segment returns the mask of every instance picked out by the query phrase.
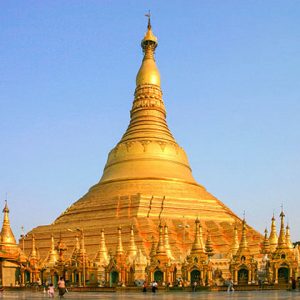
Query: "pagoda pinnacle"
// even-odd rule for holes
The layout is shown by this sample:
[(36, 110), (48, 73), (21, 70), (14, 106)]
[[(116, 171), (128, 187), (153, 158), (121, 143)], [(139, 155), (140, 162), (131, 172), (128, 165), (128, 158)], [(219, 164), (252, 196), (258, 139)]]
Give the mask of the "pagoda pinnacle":
[(231, 251), (233, 256), (236, 255), (237, 252), (239, 248), (239, 244), (238, 235), (237, 225), (235, 224), (234, 228), (233, 239), (233, 245), (232, 243)]
[(7, 204), (7, 200), (5, 200), (5, 205), (3, 211), (4, 215), (3, 219), (3, 223), (0, 237), (1, 243), (2, 245), (7, 246), (14, 246), (16, 245), (16, 241), (10, 226), (9, 215), (9, 209)]
[(193, 245), (191, 251), (192, 254), (195, 253), (203, 252), (204, 254), (204, 246), (202, 232), (202, 227), (200, 221), (197, 216), (197, 218), (195, 221), (195, 237)]
[(271, 229), (269, 238), (270, 248), (271, 252), (272, 252), (276, 249), (278, 241), (278, 236), (277, 236), (275, 220), (274, 213), (271, 220)]
[(287, 223), (286, 230), (286, 243), (289, 249), (293, 249), (293, 245), (291, 241), (290, 230), (290, 228), (288, 224)]
[(130, 235), (130, 239), (129, 243), (128, 256), (129, 256), (133, 258), (137, 255), (137, 247), (135, 243), (134, 236), (133, 224), (132, 226), (131, 224)]
[(246, 233), (247, 229), (246, 223), (245, 219), (243, 219), (242, 226), (242, 235), (240, 243), (239, 248), (236, 255), (238, 256), (236, 257), (246, 256), (250, 254), (250, 251), (248, 245)]
[(159, 225), (159, 239), (156, 251), (156, 254), (166, 254), (166, 251), (164, 243), (163, 231), (163, 227), (160, 223)]
[(152, 30), (150, 18), (150, 14), (149, 13), (147, 31), (142, 41), (141, 42), (141, 46), (143, 50), (144, 54), (144, 58), (141, 66), (136, 78), (136, 87), (146, 84), (153, 84), (160, 87), (160, 75), (157, 67), (155, 63), (154, 53), (157, 46), (158, 45), (157, 38), (153, 33)]
[(280, 231), (278, 239), (278, 243), (277, 247), (278, 249), (282, 249), (287, 247), (286, 242), (285, 230), (284, 219), (285, 215), (283, 211), (283, 209), (280, 214), (281, 222)]
[(171, 247), (169, 243), (169, 240), (168, 227), (166, 224), (164, 227), (164, 242), (166, 253), (169, 259), (170, 258), (172, 261), (174, 258), (171, 251)]
[(265, 232), (264, 239), (262, 245), (261, 253), (265, 254), (269, 254), (270, 252), (270, 245), (268, 235), (268, 231), (266, 227)]
[(109, 261), (108, 256), (107, 249), (105, 241), (104, 229), (101, 230), (100, 247), (98, 252), (96, 255), (95, 259), (95, 263), (98, 265), (103, 266), (107, 265)]
[(120, 225), (118, 228), (118, 242), (116, 252), (117, 256), (119, 253), (119, 255), (124, 253), (122, 242), (122, 230)]

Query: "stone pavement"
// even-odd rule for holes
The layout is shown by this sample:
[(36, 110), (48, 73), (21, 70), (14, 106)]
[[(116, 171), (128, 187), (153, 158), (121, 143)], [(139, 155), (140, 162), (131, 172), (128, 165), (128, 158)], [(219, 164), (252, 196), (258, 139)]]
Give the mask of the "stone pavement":
[[(108, 299), (125, 300), (152, 299), (173, 300), (189, 299), (218, 300), (234, 300), (238, 299), (245, 300), (251, 299), (252, 300), (273, 300), (300, 299), (300, 291), (291, 292), (287, 291), (249, 291), (245, 292), (235, 292), (231, 293), (223, 292), (199, 292), (195, 293), (189, 292), (168, 292), (153, 294), (149, 292), (145, 294), (136, 292), (120, 292), (116, 293), (96, 292), (73, 292), (67, 293), (63, 299), (69, 300), (82, 299), (101, 299), (110, 300)], [(19, 291), (4, 291), (0, 296), (1, 299), (37, 299), (50, 299), (47, 294), (41, 292)], [(59, 299), (57, 292), (54, 299)]]

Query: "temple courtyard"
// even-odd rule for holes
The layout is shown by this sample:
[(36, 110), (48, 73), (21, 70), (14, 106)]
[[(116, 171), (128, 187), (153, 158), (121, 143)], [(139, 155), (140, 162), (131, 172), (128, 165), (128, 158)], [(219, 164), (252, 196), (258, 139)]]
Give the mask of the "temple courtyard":
[[(274, 300), (287, 299), (300, 299), (300, 291), (291, 292), (289, 291), (248, 291), (242, 292), (233, 292), (229, 293), (225, 292), (198, 292), (194, 293), (190, 292), (173, 292), (152, 294), (151, 292), (146, 293), (128, 292), (121, 293), (78, 292), (70, 292), (65, 295), (64, 299), (129, 299), (133, 300), (138, 299), (209, 299), (248, 299), (259, 300), (263, 299), (265, 300), (270, 299)], [(0, 297), (4, 299), (48, 299), (48, 295), (42, 292), (18, 291), (4, 291)], [(57, 292), (54, 298), (59, 298)]]

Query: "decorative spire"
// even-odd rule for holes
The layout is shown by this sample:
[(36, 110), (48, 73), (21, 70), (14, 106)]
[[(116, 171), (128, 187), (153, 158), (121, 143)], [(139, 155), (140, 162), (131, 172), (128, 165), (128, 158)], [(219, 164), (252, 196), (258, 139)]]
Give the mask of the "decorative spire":
[(202, 253), (204, 253), (204, 246), (202, 232), (202, 227), (200, 222), (197, 216), (197, 218), (195, 221), (195, 237), (191, 252), (191, 254)]
[(127, 259), (128, 263), (132, 265), (134, 261), (136, 256), (137, 256), (137, 247), (135, 243), (134, 236), (133, 224), (132, 226), (131, 224), (130, 233), (130, 239), (129, 244), (128, 255)]
[(30, 255), (30, 259), (35, 260), (37, 259), (37, 253), (35, 240), (35, 236), (33, 233), (32, 238), (32, 249)]
[(212, 244), (211, 235), (209, 231), (207, 231), (207, 237), (205, 247), (205, 251), (209, 258), (210, 257), (214, 255), (213, 247)]
[(166, 252), (164, 242), (163, 231), (163, 227), (160, 222), (159, 227), (159, 239), (156, 251), (156, 254), (166, 254)]
[(240, 243), (239, 248), (236, 255), (237, 257), (238, 258), (242, 256), (246, 256), (250, 255), (250, 251), (248, 247), (247, 237), (246, 234), (247, 228), (245, 219), (243, 219), (242, 226), (242, 235)]
[(51, 266), (55, 265), (58, 260), (59, 260), (59, 256), (57, 250), (55, 248), (55, 242), (54, 237), (51, 233), (51, 243), (49, 253), (48, 252), (48, 257), (46, 259), (46, 265)]
[(153, 34), (151, 24), (150, 18), (150, 14), (148, 14), (148, 22), (147, 31), (142, 41), (141, 42), (141, 46), (143, 50), (144, 54), (143, 62), (139, 71), (136, 78), (136, 87), (146, 84), (153, 84), (160, 87), (160, 75), (156, 65), (154, 56), (155, 50), (158, 44), (156, 36)]
[(157, 249), (155, 241), (154, 236), (152, 236), (151, 249), (149, 254), (150, 258), (151, 258), (155, 257), (156, 253), (156, 247)]
[(118, 242), (116, 252), (117, 255), (125, 254), (124, 253), (122, 242), (122, 230), (120, 225), (118, 228)]
[(277, 246), (278, 242), (278, 236), (277, 236), (275, 220), (274, 213), (273, 216), (271, 220), (271, 229), (269, 239), (270, 247), (270, 251), (273, 252), (274, 252)]
[(239, 244), (238, 235), (237, 225), (235, 223), (233, 234), (233, 242), (231, 250), (233, 256), (236, 255), (237, 252), (239, 248)]
[(100, 247), (98, 252), (96, 255), (95, 259), (95, 263), (101, 266), (105, 266), (107, 265), (109, 261), (108, 256), (107, 249), (105, 241), (104, 229), (101, 230)]
[(164, 230), (164, 244), (166, 252), (167, 255), (169, 259), (174, 260), (174, 258), (171, 251), (171, 247), (169, 243), (168, 227), (165, 223)]
[(293, 249), (294, 247), (293, 248), (293, 243), (291, 242), (290, 229), (289, 225), (287, 223), (286, 230), (286, 243), (289, 249)]
[(269, 254), (270, 252), (270, 244), (268, 236), (268, 231), (266, 227), (265, 232), (264, 239), (262, 245), (261, 253), (264, 254)]
[(16, 241), (10, 226), (9, 215), (9, 209), (7, 204), (7, 200), (5, 200), (5, 205), (3, 211), (4, 215), (3, 219), (3, 223), (1, 232), (0, 239), (2, 245), (1, 246), (3, 249), (3, 246), (7, 248), (13, 247), (13, 248), (17, 246)]
[(283, 249), (287, 248), (286, 241), (285, 230), (284, 219), (285, 215), (283, 211), (283, 209), (280, 214), (281, 222), (280, 231), (278, 239), (278, 242), (277, 249)]

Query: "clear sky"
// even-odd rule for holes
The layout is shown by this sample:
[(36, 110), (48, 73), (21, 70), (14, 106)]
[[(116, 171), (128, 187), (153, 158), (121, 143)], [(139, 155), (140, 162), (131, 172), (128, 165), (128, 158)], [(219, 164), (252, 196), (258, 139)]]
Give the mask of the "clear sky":
[(23, 224), (26, 232), (41, 224), (49, 224), (99, 180), (109, 152), (119, 140), (127, 127), (135, 86), (135, 77), (142, 59), (140, 44), (146, 30), (145, 12), (151, 9), (153, 31), (160, 41), (155, 56), (160, 71), (169, 127), (180, 145), (186, 149), (195, 179), (240, 216), (245, 212), (248, 223), (261, 232), (268, 226), (274, 211), (279, 226), (280, 207), (283, 203), (293, 240), (300, 240), (299, 196), (300, 154), (300, 1), (210, 1), (11, 1), (0, 2), (0, 202), (3, 207), (7, 191), (12, 227), (17, 239), (21, 232), (20, 228)]

